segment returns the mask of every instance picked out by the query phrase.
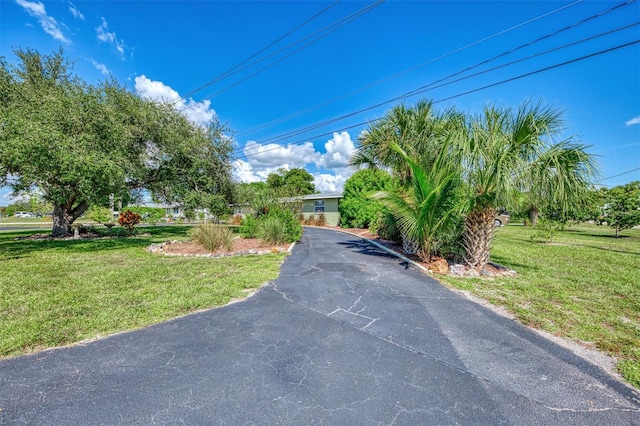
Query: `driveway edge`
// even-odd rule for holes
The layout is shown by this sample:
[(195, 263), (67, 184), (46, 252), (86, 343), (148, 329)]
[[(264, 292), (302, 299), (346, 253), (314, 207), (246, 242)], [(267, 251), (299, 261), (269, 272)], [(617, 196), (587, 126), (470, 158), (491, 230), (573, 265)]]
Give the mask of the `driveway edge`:
[(399, 258), (405, 262), (414, 266), (429, 276), (434, 276), (427, 268), (403, 255), (380, 244), (372, 240), (351, 232), (342, 229), (316, 226), (304, 225), (303, 227), (315, 228), (320, 229), (325, 229), (343, 233), (365, 240), (371, 244), (387, 253)]

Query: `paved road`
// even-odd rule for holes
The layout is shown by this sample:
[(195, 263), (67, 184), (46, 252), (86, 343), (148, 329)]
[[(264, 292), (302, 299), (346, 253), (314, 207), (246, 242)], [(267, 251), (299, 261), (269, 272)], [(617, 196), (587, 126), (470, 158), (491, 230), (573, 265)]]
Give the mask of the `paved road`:
[(356, 238), (329, 230), (306, 229), (302, 241), (283, 265), (280, 277), (249, 300), (79, 346), (53, 350), (0, 362), (0, 424), (223, 424), (333, 424), (337, 425), (420, 424), (581, 424), (606, 425), (640, 424), (640, 395), (580, 358), (523, 327), (449, 291), (412, 268)]

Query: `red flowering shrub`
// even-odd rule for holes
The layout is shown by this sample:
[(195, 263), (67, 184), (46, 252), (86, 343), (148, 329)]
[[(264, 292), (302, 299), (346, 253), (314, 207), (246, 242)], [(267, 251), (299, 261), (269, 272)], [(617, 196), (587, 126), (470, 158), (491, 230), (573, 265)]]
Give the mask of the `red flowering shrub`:
[(133, 233), (134, 227), (140, 222), (141, 218), (140, 214), (135, 213), (130, 210), (125, 211), (120, 213), (118, 220), (119, 224), (124, 228), (130, 233)]

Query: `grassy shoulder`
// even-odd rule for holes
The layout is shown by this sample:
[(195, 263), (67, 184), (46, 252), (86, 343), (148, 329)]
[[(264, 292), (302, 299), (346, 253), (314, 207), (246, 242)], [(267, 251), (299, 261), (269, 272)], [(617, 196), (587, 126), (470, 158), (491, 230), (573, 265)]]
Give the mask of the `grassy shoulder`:
[(276, 278), (285, 254), (215, 258), (171, 257), (159, 256), (147, 253), (144, 249), (151, 244), (173, 239), (186, 239), (188, 227), (184, 226), (139, 228), (146, 235), (127, 238), (52, 241), (42, 240), (14, 240), (18, 237), (34, 233), (25, 231), (0, 233), (0, 264), (3, 272), (0, 278), (0, 358), (22, 354), (145, 326), (198, 310), (223, 305), (236, 298), (246, 297), (247, 289), (257, 288), (263, 283)]
[(640, 229), (626, 230), (619, 239), (614, 238), (614, 233), (610, 228), (591, 225), (573, 226), (556, 234), (552, 243), (533, 242), (530, 237), (537, 231), (529, 227), (512, 225), (497, 229), (493, 244), (491, 260), (515, 270), (521, 275), (515, 278), (478, 279), (443, 277), (442, 281), (453, 287), (469, 291), (497, 305), (505, 306), (524, 324), (591, 345), (621, 360), (617, 366), (621, 374), (636, 387), (640, 388)]

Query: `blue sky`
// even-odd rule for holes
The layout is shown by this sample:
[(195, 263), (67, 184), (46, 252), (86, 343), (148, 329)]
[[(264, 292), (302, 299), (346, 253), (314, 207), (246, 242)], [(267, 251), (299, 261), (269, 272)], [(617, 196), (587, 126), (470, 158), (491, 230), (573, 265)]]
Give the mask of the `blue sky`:
[[(617, 48), (640, 38), (640, 4), (621, 1), (387, 1), (379, 4), (374, 1), (233, 1), (60, 1), (0, 0), (0, 54), (15, 63), (14, 48), (19, 47), (50, 53), (62, 46), (67, 57), (76, 61), (76, 73), (93, 84), (110, 75), (144, 97), (172, 100), (189, 95), (176, 103), (193, 121), (202, 122), (215, 114), (233, 130), (236, 149), (235, 176), (242, 181), (259, 181), (279, 167), (304, 167), (314, 175), (317, 188), (324, 191), (339, 190), (352, 171), (347, 163), (365, 123), (382, 116), (396, 102), (385, 102), (472, 67), (426, 92), (403, 99), (409, 105), (421, 99), (433, 99), (438, 108), (453, 107), (475, 113), (488, 104), (516, 106), (527, 100), (540, 101), (563, 110), (567, 137), (573, 135), (599, 156), (602, 178), (623, 174), (601, 182), (610, 186), (640, 179), (640, 44)], [(267, 46), (263, 52), (243, 64), (237, 72), (190, 94)], [(625, 29), (532, 58), (526, 57), (630, 25)], [(352, 116), (288, 137), (283, 136), (354, 112)], [(551, 69), (485, 89), (481, 88), (547, 68)], [(609, 49), (615, 50), (565, 65), (560, 64)], [(8, 189), (0, 189), (0, 205), (7, 204)], [(480, 75), (452, 81), (483, 71)]]

